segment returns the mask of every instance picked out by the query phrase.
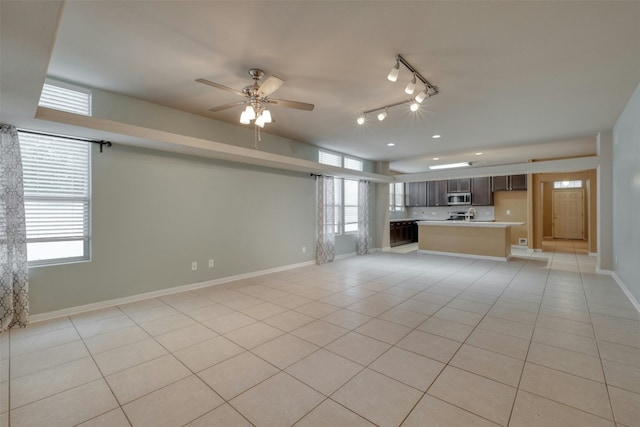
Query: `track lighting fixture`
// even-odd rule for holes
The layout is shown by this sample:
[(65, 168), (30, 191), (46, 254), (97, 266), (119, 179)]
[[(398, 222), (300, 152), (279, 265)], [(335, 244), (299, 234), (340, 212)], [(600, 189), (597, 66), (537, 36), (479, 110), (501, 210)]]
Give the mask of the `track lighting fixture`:
[(410, 109), (413, 113), (420, 108), (420, 104), (426, 99), (439, 93), (438, 89), (429, 82), (409, 63), (399, 53), (396, 57), (396, 62), (386, 78), (390, 81), (396, 82), (400, 73), (400, 63), (412, 73), (412, 78), (403, 91), (408, 95), (414, 95), (419, 80), (424, 85), (424, 89), (410, 100), (405, 100), (369, 110), (363, 112), (356, 120), (359, 125), (363, 125), (366, 120), (366, 114), (379, 112), (377, 116), (379, 121), (383, 121), (387, 117), (389, 108), (408, 103), (410, 104)]
[(387, 77), (388, 80), (392, 82), (396, 82), (398, 78), (399, 74), (399, 59), (400, 58), (396, 57), (396, 63), (390, 71)]

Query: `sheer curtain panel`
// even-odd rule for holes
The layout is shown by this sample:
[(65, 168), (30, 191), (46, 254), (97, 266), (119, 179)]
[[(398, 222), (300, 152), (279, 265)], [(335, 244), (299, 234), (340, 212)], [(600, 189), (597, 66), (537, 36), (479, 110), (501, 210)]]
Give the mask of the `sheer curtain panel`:
[(369, 244), (370, 240), (369, 231), (369, 191), (370, 183), (367, 181), (359, 180), (358, 197), (358, 217), (357, 252), (358, 255), (369, 254)]
[(22, 167), (18, 134), (14, 126), (2, 125), (0, 129), (0, 332), (15, 326), (23, 327), (27, 325), (29, 312), (28, 303), (28, 279), (26, 233), (23, 187)]
[(316, 260), (316, 264), (323, 264), (334, 260), (335, 252), (335, 220), (334, 177), (318, 176), (317, 179), (317, 237)]

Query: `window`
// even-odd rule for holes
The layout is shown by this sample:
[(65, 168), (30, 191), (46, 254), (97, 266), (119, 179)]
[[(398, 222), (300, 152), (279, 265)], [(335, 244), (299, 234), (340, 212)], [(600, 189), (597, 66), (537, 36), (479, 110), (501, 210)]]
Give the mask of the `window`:
[[(334, 230), (335, 234), (354, 233), (358, 231), (358, 188), (359, 184), (357, 180), (335, 178), (334, 182), (335, 212), (335, 220), (336, 224)], [(348, 157), (324, 151), (319, 151), (319, 163), (333, 166), (346, 168), (361, 171), (363, 170), (363, 161), (358, 159)]]
[(46, 264), (84, 260), (89, 259), (90, 236), (89, 229), (90, 191), (90, 143), (72, 140), (64, 137), (36, 135), (23, 132), (19, 132), (23, 168), (28, 260), (32, 264)]
[(398, 211), (405, 211), (404, 198), (404, 183), (390, 183), (389, 186), (389, 209), (391, 212)]
[(580, 180), (575, 180), (573, 181), (558, 181), (554, 182), (553, 187), (555, 189), (577, 188), (582, 188), (582, 181)]
[(49, 81), (44, 84), (39, 102), (39, 106), (69, 112), (82, 115), (91, 116), (91, 91), (72, 85)]

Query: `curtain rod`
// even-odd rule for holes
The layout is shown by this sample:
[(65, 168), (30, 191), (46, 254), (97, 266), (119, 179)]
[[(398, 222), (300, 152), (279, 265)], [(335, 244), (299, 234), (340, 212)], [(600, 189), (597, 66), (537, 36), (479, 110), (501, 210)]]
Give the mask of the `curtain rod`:
[(37, 135), (54, 137), (58, 137), (77, 141), (88, 142), (100, 145), (100, 152), (103, 153), (103, 146), (111, 147), (112, 143), (110, 141), (100, 140), (94, 140), (87, 138), (74, 137), (63, 135), (44, 132), (28, 130), (19, 128), (17, 128), (17, 131), (23, 133)]

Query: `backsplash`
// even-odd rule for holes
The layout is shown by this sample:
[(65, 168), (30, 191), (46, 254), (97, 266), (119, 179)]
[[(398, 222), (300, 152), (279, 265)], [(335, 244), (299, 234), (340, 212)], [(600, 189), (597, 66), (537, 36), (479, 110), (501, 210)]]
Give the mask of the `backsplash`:
[[(429, 220), (445, 220), (449, 218), (453, 212), (466, 212), (470, 206), (447, 206), (443, 207), (409, 207), (403, 217), (407, 218)], [(475, 220), (493, 221), (495, 218), (493, 206), (473, 206), (477, 212)]]

